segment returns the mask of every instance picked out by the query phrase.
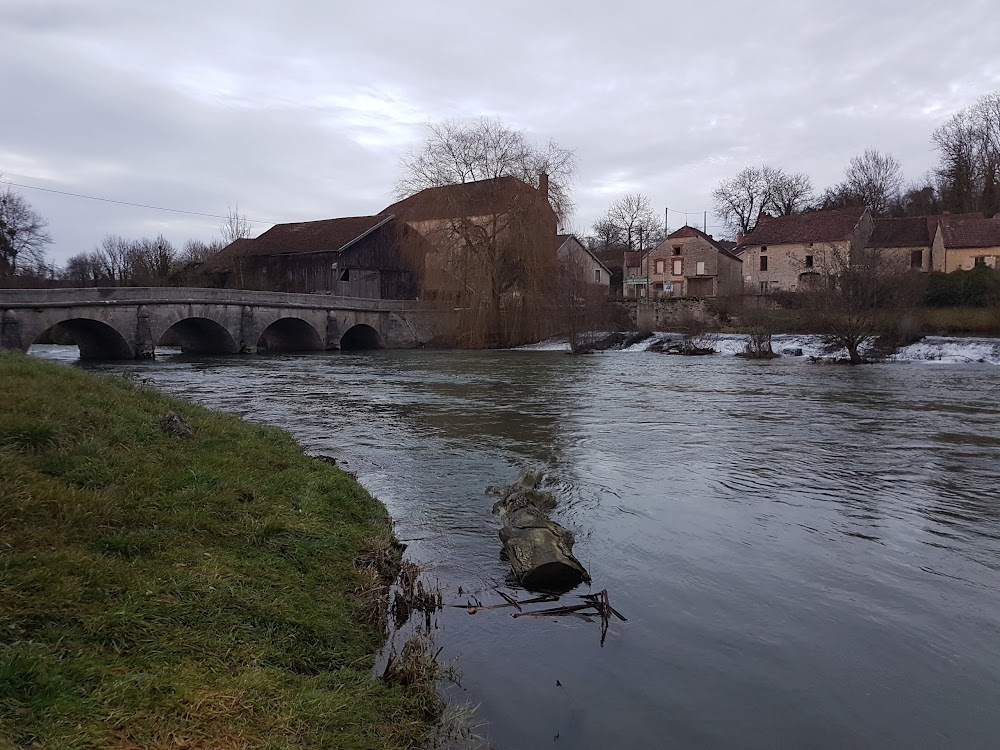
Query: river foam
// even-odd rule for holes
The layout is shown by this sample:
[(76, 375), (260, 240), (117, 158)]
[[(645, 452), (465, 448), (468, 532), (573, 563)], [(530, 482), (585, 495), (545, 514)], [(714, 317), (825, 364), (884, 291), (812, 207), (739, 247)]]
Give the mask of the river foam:
[[(1000, 365), (1000, 339), (928, 336), (916, 343), (901, 349), (887, 361), (893, 362), (954, 364), (977, 363)], [(772, 345), (775, 352), (790, 358), (801, 358), (831, 356), (824, 348), (818, 337), (798, 334), (782, 334), (773, 336)], [(732, 356), (742, 353), (746, 344), (746, 337), (738, 334), (711, 334), (703, 338), (706, 344), (714, 348), (719, 355)], [(622, 349), (608, 350), (614, 353), (627, 353), (646, 352), (657, 343), (680, 338), (683, 334), (667, 331), (655, 332), (647, 339)], [(555, 338), (517, 348), (521, 351), (540, 351), (569, 352), (569, 345), (565, 339)], [(840, 356), (847, 352), (833, 353)]]

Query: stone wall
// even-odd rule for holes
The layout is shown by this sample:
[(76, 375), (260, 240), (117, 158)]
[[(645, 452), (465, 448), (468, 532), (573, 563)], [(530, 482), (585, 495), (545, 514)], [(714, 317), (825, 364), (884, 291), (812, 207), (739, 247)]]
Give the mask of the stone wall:
[(711, 301), (703, 298), (683, 297), (676, 298), (666, 297), (643, 299), (626, 298), (616, 302), (625, 308), (633, 325), (636, 330), (662, 331), (677, 330), (687, 324), (692, 318), (712, 327), (719, 326), (719, 318)]

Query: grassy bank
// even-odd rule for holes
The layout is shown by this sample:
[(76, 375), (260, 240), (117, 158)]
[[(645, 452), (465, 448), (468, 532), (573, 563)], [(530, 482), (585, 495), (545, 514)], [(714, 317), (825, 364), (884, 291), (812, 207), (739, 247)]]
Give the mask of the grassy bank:
[(923, 311), (924, 319), (923, 330), (929, 334), (979, 336), (1000, 336), (1000, 309), (988, 307), (941, 307), (937, 308), (927, 308)]
[[(390, 523), (384, 508), (342, 471), (303, 455), (286, 432), (249, 424), (113, 378), (0, 352), (0, 748), (389, 748), (421, 746), (432, 707), (425, 693), (388, 686), (370, 677), (375, 653), (382, 643), (384, 583), (393, 566)], [(158, 421), (169, 410), (181, 415), (194, 428), (193, 438), (165, 434)]]

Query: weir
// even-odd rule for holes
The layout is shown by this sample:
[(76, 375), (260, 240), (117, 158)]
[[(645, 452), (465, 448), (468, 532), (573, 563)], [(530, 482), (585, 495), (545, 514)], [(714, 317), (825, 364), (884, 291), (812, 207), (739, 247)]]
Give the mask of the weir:
[(366, 299), (313, 294), (297, 294), (227, 289), (115, 287), (111, 288), (0, 290), (0, 347), (25, 351), (56, 324), (78, 344), (83, 359), (151, 359), (160, 340), (179, 341), (184, 351), (203, 354), (232, 354), (262, 351), (316, 351), (375, 348), (417, 348), (448, 332), (452, 316), (417, 301)]

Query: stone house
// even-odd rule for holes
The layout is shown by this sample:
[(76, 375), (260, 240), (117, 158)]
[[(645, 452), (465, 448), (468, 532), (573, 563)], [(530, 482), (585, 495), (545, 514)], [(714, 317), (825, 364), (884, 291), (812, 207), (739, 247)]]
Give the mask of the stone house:
[(372, 299), (414, 299), (417, 295), (422, 259), (416, 254), (404, 255), (401, 249), (405, 243), (420, 242), (415, 232), (391, 215), (375, 215), (293, 223), (278, 224), (254, 239), (238, 239), (204, 264), (200, 271), (215, 278), (220, 287), (303, 293), (320, 293)]
[(646, 263), (649, 279), (651, 297), (664, 296), (714, 297), (739, 293), (742, 288), (742, 260), (712, 237), (694, 227), (684, 226), (671, 234), (649, 253)]
[(610, 289), (612, 271), (574, 235), (568, 234), (561, 234), (556, 236), (556, 255), (561, 263), (571, 264), (577, 268), (586, 282), (593, 285), (602, 287), (606, 292)]
[(867, 207), (829, 211), (817, 211), (778, 217), (762, 214), (756, 228), (744, 238), (735, 252), (743, 262), (744, 290), (753, 293), (767, 293), (777, 291), (797, 291), (816, 281), (829, 266), (829, 258), (836, 255), (849, 259), (852, 252), (867, 247), (873, 231), (873, 220)]
[(880, 250), (898, 257), (899, 261), (912, 269), (927, 272), (932, 271), (932, 246), (937, 223), (937, 217), (898, 218), (874, 219), (872, 232), (867, 243), (867, 248)]
[(951, 215), (946, 214), (936, 218), (936, 223), (931, 251), (932, 259), (932, 270), (946, 273), (960, 269), (969, 270), (979, 265), (1000, 269), (1000, 219), (995, 217), (987, 219), (978, 214)]

